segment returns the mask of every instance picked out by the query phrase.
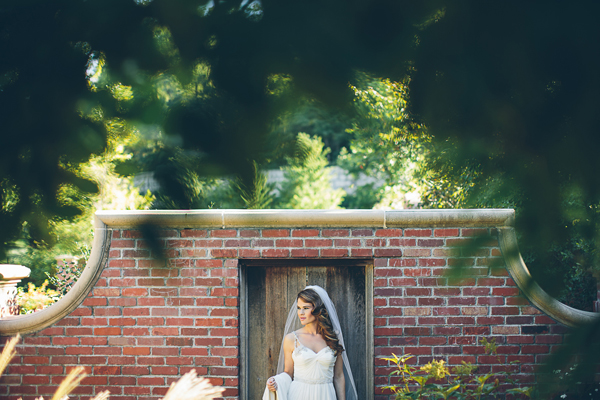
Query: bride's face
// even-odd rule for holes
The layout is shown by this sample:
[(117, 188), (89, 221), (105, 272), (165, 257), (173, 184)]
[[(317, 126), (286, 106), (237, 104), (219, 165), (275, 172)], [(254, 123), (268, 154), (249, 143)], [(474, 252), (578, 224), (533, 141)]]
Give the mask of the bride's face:
[(297, 303), (298, 316), (302, 325), (306, 325), (316, 321), (316, 317), (312, 315), (312, 310), (313, 312), (314, 306), (310, 303), (305, 302), (300, 298), (298, 298)]

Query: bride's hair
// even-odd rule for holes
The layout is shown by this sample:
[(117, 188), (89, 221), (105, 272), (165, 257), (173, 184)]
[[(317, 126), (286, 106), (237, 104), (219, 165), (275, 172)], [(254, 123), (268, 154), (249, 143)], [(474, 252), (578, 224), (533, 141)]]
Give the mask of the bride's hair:
[(327, 345), (333, 350), (336, 357), (344, 351), (343, 345), (341, 345), (332, 325), (328, 311), (319, 295), (312, 289), (304, 289), (298, 294), (297, 298), (303, 300), (304, 302), (312, 304), (314, 308), (311, 314), (316, 317), (317, 325), (317, 333), (323, 337)]

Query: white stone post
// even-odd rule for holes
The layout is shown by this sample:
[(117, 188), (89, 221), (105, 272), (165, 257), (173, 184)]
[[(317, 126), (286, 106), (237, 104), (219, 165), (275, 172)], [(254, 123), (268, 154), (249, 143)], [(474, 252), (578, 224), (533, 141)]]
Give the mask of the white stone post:
[(16, 302), (17, 285), (22, 279), (27, 278), (30, 274), (31, 270), (25, 266), (10, 264), (0, 264), (0, 318), (2, 318), (13, 315), (17, 315), (18, 309)]

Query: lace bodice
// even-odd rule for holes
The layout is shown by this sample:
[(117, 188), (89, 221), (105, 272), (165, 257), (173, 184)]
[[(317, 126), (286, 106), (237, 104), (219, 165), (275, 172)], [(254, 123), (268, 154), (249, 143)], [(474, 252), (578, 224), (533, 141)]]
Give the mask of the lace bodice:
[(295, 348), (292, 354), (294, 362), (294, 381), (310, 384), (324, 384), (333, 382), (334, 368), (336, 358), (332, 349), (328, 346), (317, 352), (305, 347), (298, 339), (294, 331), (295, 341)]

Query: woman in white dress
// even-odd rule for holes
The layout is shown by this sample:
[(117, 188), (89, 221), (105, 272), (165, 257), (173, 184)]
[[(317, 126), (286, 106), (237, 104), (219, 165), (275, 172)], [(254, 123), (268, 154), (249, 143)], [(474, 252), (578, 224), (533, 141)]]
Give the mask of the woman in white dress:
[[(326, 291), (318, 286), (309, 286), (299, 293), (286, 324), (286, 333), (283, 340), (277, 373), (283, 372), (293, 379), (286, 391), (288, 400), (357, 400), (356, 390), (343, 344), (343, 339), (336, 311)], [(280, 374), (267, 380), (267, 389), (278, 394), (281, 389), (277, 384)], [(296, 313), (302, 326), (298, 331), (289, 331)], [(287, 397), (285, 392), (279, 397)]]

